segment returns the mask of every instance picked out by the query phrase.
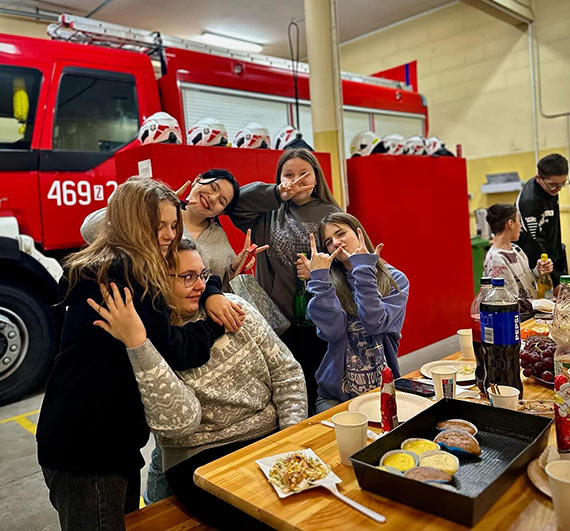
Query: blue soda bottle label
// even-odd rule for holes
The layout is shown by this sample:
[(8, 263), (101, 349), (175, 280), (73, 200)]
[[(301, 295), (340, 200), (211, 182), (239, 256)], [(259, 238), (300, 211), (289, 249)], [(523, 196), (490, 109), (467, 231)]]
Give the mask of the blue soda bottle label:
[(484, 343), (503, 346), (516, 344), (520, 342), (520, 319), (518, 311), (505, 311), (493, 312), (481, 311), (481, 338)]

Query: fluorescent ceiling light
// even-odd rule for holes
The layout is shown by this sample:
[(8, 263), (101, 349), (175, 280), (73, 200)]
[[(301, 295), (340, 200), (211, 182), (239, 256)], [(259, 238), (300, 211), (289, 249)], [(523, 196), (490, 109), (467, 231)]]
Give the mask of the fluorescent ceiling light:
[(208, 32), (204, 32), (199, 39), (202, 43), (231, 49), (255, 53), (261, 52), (263, 48), (262, 45), (238, 39), (228, 37)]

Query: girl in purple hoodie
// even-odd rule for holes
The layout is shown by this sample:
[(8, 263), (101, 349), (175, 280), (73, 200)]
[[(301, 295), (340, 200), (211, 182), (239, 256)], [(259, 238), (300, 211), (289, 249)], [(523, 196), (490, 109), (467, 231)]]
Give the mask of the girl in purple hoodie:
[(303, 258), (311, 273), (308, 290), (313, 296), (308, 305), (309, 317), (317, 325), (317, 335), (328, 343), (327, 351), (316, 373), (318, 387), (316, 409), (320, 412), (377, 387), (381, 385), (381, 370), (388, 364), (396, 378), (400, 376), (397, 354), (409, 291), (409, 282), (404, 274), (384, 262), (379, 256), (382, 244), (375, 248), (359, 221), (349, 214), (338, 212), (327, 215), (320, 224), (319, 231), (322, 244), (329, 254), (317, 252), (315, 240), (311, 234), (311, 259)]

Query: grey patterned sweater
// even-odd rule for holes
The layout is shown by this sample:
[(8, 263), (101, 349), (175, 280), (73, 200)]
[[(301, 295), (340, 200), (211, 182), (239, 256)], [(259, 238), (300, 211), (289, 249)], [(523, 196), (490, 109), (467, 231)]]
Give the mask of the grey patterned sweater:
[(297, 253), (304, 252), (310, 257), (309, 233), (314, 233), (319, 247), (318, 225), (327, 214), (340, 211), (338, 206), (315, 199), (304, 205), (299, 206), (292, 201), (282, 202), (278, 194), (276, 185), (257, 182), (241, 186), (239, 201), (230, 218), (237, 227), (244, 232), (252, 228), (252, 240), (258, 245), (270, 244), (270, 248), (265, 252), (258, 255), (256, 273), (258, 281), (271, 298), (290, 321), (294, 323), (294, 295), (297, 275), (295, 263), (297, 259)]
[[(149, 340), (138, 347), (127, 349), (140, 391), (148, 425), (157, 436), (163, 451), (163, 466), (166, 470), (205, 449), (237, 441), (247, 440), (268, 434), (278, 428), (285, 428), (307, 418), (307, 399), (304, 377), (299, 364), (263, 318), (251, 305), (235, 295), (227, 294), (228, 298), (237, 302), (246, 310), (246, 320), (237, 333), (227, 333), (216, 340), (210, 351), (210, 360), (199, 368), (176, 373), (169, 367)], [(201, 308), (191, 320), (203, 319), (205, 315)]]

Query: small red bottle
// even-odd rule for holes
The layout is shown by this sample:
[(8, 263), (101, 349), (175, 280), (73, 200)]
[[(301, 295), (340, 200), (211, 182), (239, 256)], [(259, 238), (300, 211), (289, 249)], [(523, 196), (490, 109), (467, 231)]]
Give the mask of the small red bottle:
[(393, 374), (390, 368), (387, 365), (381, 372), (382, 380), (380, 402), (382, 425), (382, 431), (387, 432), (398, 426), (397, 408), (396, 399), (396, 394)]

